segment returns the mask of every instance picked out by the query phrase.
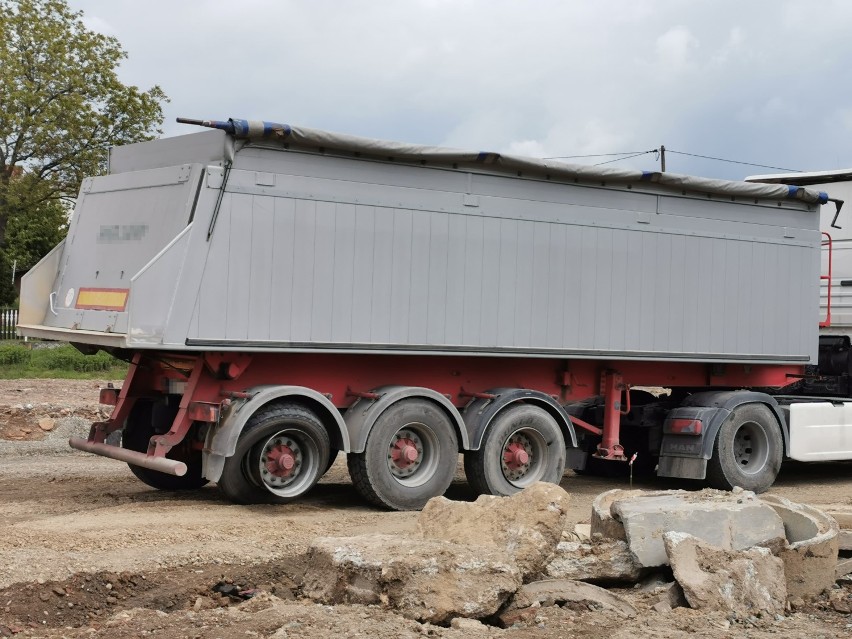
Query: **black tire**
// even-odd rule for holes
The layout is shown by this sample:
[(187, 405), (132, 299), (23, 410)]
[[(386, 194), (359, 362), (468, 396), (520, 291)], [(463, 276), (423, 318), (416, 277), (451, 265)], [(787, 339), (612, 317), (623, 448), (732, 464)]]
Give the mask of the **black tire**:
[[(170, 491), (198, 489), (207, 484), (208, 480), (202, 476), (202, 451), (191, 448), (192, 436), (192, 431), (181, 442), (167, 453), (166, 458), (185, 462), (188, 471), (182, 476), (171, 475), (132, 464), (128, 464), (129, 469), (139, 479), (147, 485), (160, 490)], [(152, 436), (165, 433), (169, 430), (176, 411), (147, 399), (140, 399), (135, 402), (122, 432), (121, 446), (126, 449), (146, 453)]]
[(323, 473), (330, 457), (330, 445), (329, 436), (322, 422), (314, 412), (298, 404), (286, 403), (274, 403), (261, 408), (250, 418), (239, 437), (234, 455), (226, 459), (218, 484), (221, 490), (230, 501), (242, 504), (267, 503), (286, 503), (301, 497), (313, 487)]
[(367, 500), (381, 507), (397, 510), (417, 510), (422, 508), (428, 500), (445, 492), (453, 479), (458, 459), (458, 446), (455, 428), (446, 413), (434, 403), (427, 400), (411, 398), (395, 403), (380, 415), (368, 435), (364, 453), (347, 455), (349, 472), (356, 490)]
[[(542, 481), (559, 484), (565, 471), (566, 455), (566, 443), (558, 423), (548, 412), (537, 406), (526, 404), (517, 404), (501, 410), (489, 426), (480, 449), (465, 453), (465, 471), (469, 484), (476, 493), (504, 496), (514, 494), (538, 481)], [(506, 455), (513, 455), (514, 459), (507, 459)]]
[(327, 461), (323, 471), (321, 477), (325, 475), (330, 469), (333, 465), (337, 458), (339, 453), (339, 450), (331, 448), (330, 451), (329, 457)]
[(780, 469), (783, 455), (783, 441), (778, 422), (768, 407), (762, 404), (753, 403), (738, 406), (721, 426), (714, 443), (713, 454), (707, 465), (706, 481), (712, 487), (729, 490), (736, 486), (759, 493), (766, 491), (773, 483)]

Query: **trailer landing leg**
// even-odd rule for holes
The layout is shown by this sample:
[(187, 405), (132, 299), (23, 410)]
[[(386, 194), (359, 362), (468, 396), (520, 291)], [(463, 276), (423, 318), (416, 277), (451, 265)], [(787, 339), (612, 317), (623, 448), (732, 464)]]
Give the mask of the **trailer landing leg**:
[(617, 461), (627, 461), (623, 447), (619, 442), (620, 432), (621, 402), (622, 394), (626, 387), (621, 374), (615, 371), (607, 370), (602, 374), (601, 381), (602, 391), (605, 400), (604, 421), (602, 439), (594, 456), (603, 459)]

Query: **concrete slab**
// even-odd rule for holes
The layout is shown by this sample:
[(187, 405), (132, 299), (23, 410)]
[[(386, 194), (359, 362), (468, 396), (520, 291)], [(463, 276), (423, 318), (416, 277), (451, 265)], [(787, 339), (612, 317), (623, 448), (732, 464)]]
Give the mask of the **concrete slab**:
[(617, 494), (612, 501), (611, 510), (614, 519), (619, 521), (624, 529), (627, 542), (639, 565), (643, 567), (654, 567), (669, 564), (663, 541), (663, 534), (667, 532), (687, 533), (720, 548), (728, 550), (741, 550), (760, 545), (776, 549), (785, 544), (785, 533), (783, 521), (774, 508), (763, 502), (751, 491), (722, 491), (708, 489), (694, 492), (682, 491), (644, 495), (631, 490), (627, 499), (619, 499)]

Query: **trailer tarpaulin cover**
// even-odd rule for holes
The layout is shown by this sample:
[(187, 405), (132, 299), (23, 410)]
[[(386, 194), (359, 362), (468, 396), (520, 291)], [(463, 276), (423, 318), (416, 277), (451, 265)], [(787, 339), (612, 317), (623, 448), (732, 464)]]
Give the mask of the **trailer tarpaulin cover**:
[(517, 171), (565, 179), (614, 183), (650, 182), (675, 190), (739, 197), (782, 200), (798, 199), (806, 202), (824, 204), (829, 200), (825, 192), (789, 185), (752, 183), (705, 178), (666, 172), (654, 172), (566, 163), (495, 152), (475, 152), (443, 147), (418, 145), (373, 139), (266, 121), (230, 119), (226, 121), (192, 121), (203, 126), (222, 129), (237, 138), (249, 140), (277, 140), (297, 146), (355, 153), (370, 156), (473, 167), (487, 166), (491, 170)]

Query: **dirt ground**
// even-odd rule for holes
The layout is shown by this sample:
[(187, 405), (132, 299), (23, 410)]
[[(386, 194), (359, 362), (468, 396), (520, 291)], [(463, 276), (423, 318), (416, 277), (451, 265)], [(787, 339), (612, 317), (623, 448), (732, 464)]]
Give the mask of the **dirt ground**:
[[(0, 382), (0, 637), (330, 637), (582, 637), (592, 639), (650, 637), (852, 637), (852, 616), (835, 610), (827, 596), (775, 619), (728, 620), (722, 613), (709, 614), (680, 607), (665, 614), (650, 610), (650, 595), (635, 589), (619, 589), (641, 612), (630, 620), (589, 606), (543, 607), (527, 627), (503, 629), (488, 625), (458, 629), (421, 624), (374, 606), (321, 606), (300, 597), (300, 578), (305, 569), (303, 554), (314, 537), (380, 532), (406, 534), (415, 530), (415, 513), (382, 512), (365, 504), (352, 489), (342, 455), (310, 496), (294, 505), (249, 507), (232, 505), (222, 499), (214, 485), (182, 495), (158, 492), (142, 484), (119, 462), (73, 452), (60, 443), (50, 449), (40, 445), (58, 438), (57, 425), (64, 416), (92, 420), (102, 412), (97, 405), (98, 381), (18, 380)], [(825, 506), (852, 505), (852, 464), (787, 465), (772, 492), (796, 501)], [(626, 480), (580, 477), (568, 472), (561, 485), (571, 494), (571, 522), (589, 522), (591, 500), (601, 491), (626, 485)], [(464, 500), (473, 498), (460, 474), (446, 496)], [(664, 488), (684, 485), (652, 478), (635, 483), (637, 487)], [(852, 594), (852, 583), (841, 580), (837, 587), (846, 595)]]

